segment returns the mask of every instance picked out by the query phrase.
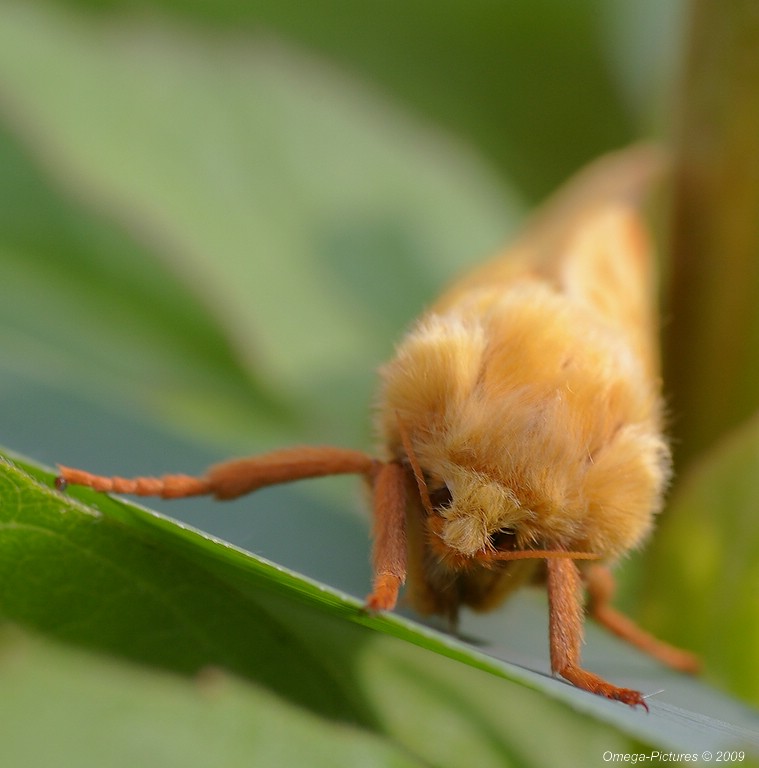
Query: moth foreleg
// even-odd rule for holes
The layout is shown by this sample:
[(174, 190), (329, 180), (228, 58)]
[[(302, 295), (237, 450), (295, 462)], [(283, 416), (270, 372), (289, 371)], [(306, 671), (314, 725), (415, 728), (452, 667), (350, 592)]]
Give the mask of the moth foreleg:
[(304, 446), (278, 450), (252, 457), (231, 460), (213, 466), (201, 477), (182, 475), (166, 475), (162, 477), (146, 477), (126, 478), (95, 475), (85, 471), (61, 466), (56, 484), (60, 488), (73, 484), (88, 486), (98, 491), (168, 498), (178, 498), (199, 495), (212, 495), (221, 500), (233, 499), (266, 486), (308, 478), (339, 474), (370, 474), (377, 463), (370, 455), (358, 451), (327, 446), (316, 447)]
[(618, 687), (581, 667), (581, 646), (583, 638), (583, 621), (584, 615), (582, 581), (577, 565), (572, 559), (557, 559), (546, 560), (548, 579), (550, 656), (552, 671), (583, 690), (634, 706), (640, 705), (648, 709), (641, 693), (635, 690)]
[(373, 588), (365, 603), (368, 610), (390, 610), (395, 606), (400, 588), (405, 582), (407, 567), (406, 530), (406, 482), (405, 471), (401, 465), (395, 462), (388, 462), (379, 468), (373, 478), (372, 501), (374, 521), (373, 528)]

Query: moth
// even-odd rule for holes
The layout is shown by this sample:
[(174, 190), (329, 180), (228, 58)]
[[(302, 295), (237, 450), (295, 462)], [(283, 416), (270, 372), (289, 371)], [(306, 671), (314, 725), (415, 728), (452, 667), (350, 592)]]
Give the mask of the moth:
[(404, 582), (408, 601), (420, 614), (442, 614), (454, 621), (463, 605), (481, 612), (495, 608), (516, 589), (528, 583), (545, 584), (548, 598), (551, 672), (585, 691), (647, 709), (642, 693), (616, 685), (581, 667), (584, 614), (676, 670), (696, 671), (697, 658), (656, 639), (611, 607), (613, 588), (610, 566), (645, 541), (661, 508), (670, 473), (670, 449), (664, 437), (653, 250), (642, 212), (644, 199), (662, 164), (656, 148), (640, 145), (607, 155), (583, 170), (542, 207), (510, 248), (457, 282), (423, 314), (398, 345), (394, 356), (381, 370), (375, 420), (381, 448), (378, 456), (339, 447), (294, 447), (215, 465), (204, 476), (170, 475), (159, 478), (104, 477), (61, 466), (58, 487), (79, 483), (99, 491), (178, 498), (208, 493), (225, 501), (269, 485), (327, 475), (362, 474), (371, 489), (373, 516), (373, 586), (365, 605), (371, 611), (393, 610)]

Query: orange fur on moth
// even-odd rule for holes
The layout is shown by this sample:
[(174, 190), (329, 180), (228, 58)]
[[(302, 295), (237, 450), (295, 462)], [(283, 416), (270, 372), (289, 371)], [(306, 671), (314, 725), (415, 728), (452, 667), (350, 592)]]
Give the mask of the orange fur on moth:
[[(670, 469), (670, 453), (662, 432), (662, 407), (656, 348), (655, 296), (652, 285), (650, 248), (638, 211), (641, 196), (657, 164), (657, 153), (646, 147), (601, 160), (582, 174), (548, 206), (512, 248), (453, 287), (424, 315), (401, 343), (394, 358), (383, 368), (378, 424), (391, 458), (403, 458), (399, 424), (412, 436), (413, 450), (431, 493), (446, 487), (452, 499), (438, 510), (442, 521), (437, 536), (453, 551), (467, 556), (488, 548), (492, 537), (502, 531), (514, 535), (516, 547), (564, 548), (595, 553), (612, 560), (644, 541), (662, 504)], [(456, 609), (462, 588), (443, 571), (430, 597), (418, 596), (417, 603)], [(464, 603), (486, 608), (493, 595), (490, 585), (483, 596), (464, 593)], [(505, 586), (515, 581), (503, 570), (500, 579)]]
[(373, 589), (365, 604), (372, 610), (392, 609), (406, 580), (408, 601), (421, 613), (441, 613), (455, 619), (461, 605), (484, 611), (494, 608), (515, 588), (530, 581), (547, 585), (552, 671), (582, 689), (647, 709), (642, 693), (609, 683), (580, 666), (585, 589), (588, 594), (587, 612), (607, 628), (671, 666), (690, 672), (698, 667), (694, 657), (655, 639), (611, 607), (612, 584), (607, 566), (644, 542), (662, 505), (670, 473), (670, 453), (663, 431), (652, 248), (641, 212), (642, 203), (662, 164), (657, 149), (640, 145), (604, 157), (580, 173), (542, 209), (511, 248), (454, 284), (413, 326), (382, 371), (376, 418), (383, 453), (378, 459), (359, 451), (329, 447), (296, 447), (213, 466), (204, 477), (108, 478), (61, 466), (59, 484), (84, 484), (103, 491), (177, 497), (209, 493), (226, 500), (275, 483), (332, 474), (362, 474), (372, 488), (374, 521)]

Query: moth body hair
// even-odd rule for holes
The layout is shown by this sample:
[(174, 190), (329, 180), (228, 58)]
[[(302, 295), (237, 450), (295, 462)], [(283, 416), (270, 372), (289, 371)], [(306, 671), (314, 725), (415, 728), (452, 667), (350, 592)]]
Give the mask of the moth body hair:
[(409, 433), (418, 464), (424, 468), (430, 488), (446, 487), (451, 499), (435, 513), (442, 519), (438, 534), (446, 546), (467, 557), (491, 547), (493, 536), (505, 531), (514, 537), (514, 548), (541, 547), (594, 552), (611, 562), (644, 541), (663, 502), (670, 475), (670, 451), (662, 430), (663, 410), (655, 346), (650, 336), (655, 323), (649, 281), (649, 245), (629, 199), (612, 195), (584, 217), (581, 210), (567, 232), (561, 230), (545, 243), (518, 243), (509, 252), (456, 285), (420, 319), (398, 346), (394, 358), (382, 368), (377, 424), (388, 458), (405, 460), (398, 422)]

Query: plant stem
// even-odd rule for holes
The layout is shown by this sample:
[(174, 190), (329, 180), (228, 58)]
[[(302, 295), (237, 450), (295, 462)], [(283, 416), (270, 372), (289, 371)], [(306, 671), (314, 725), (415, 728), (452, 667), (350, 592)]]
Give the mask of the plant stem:
[(692, 0), (683, 84), (675, 140), (675, 164), (673, 182), (672, 256), (669, 307), (665, 319), (665, 378), (673, 412), (673, 424), (681, 466), (727, 430), (743, 421), (759, 407), (759, 2), (755, 0)]

